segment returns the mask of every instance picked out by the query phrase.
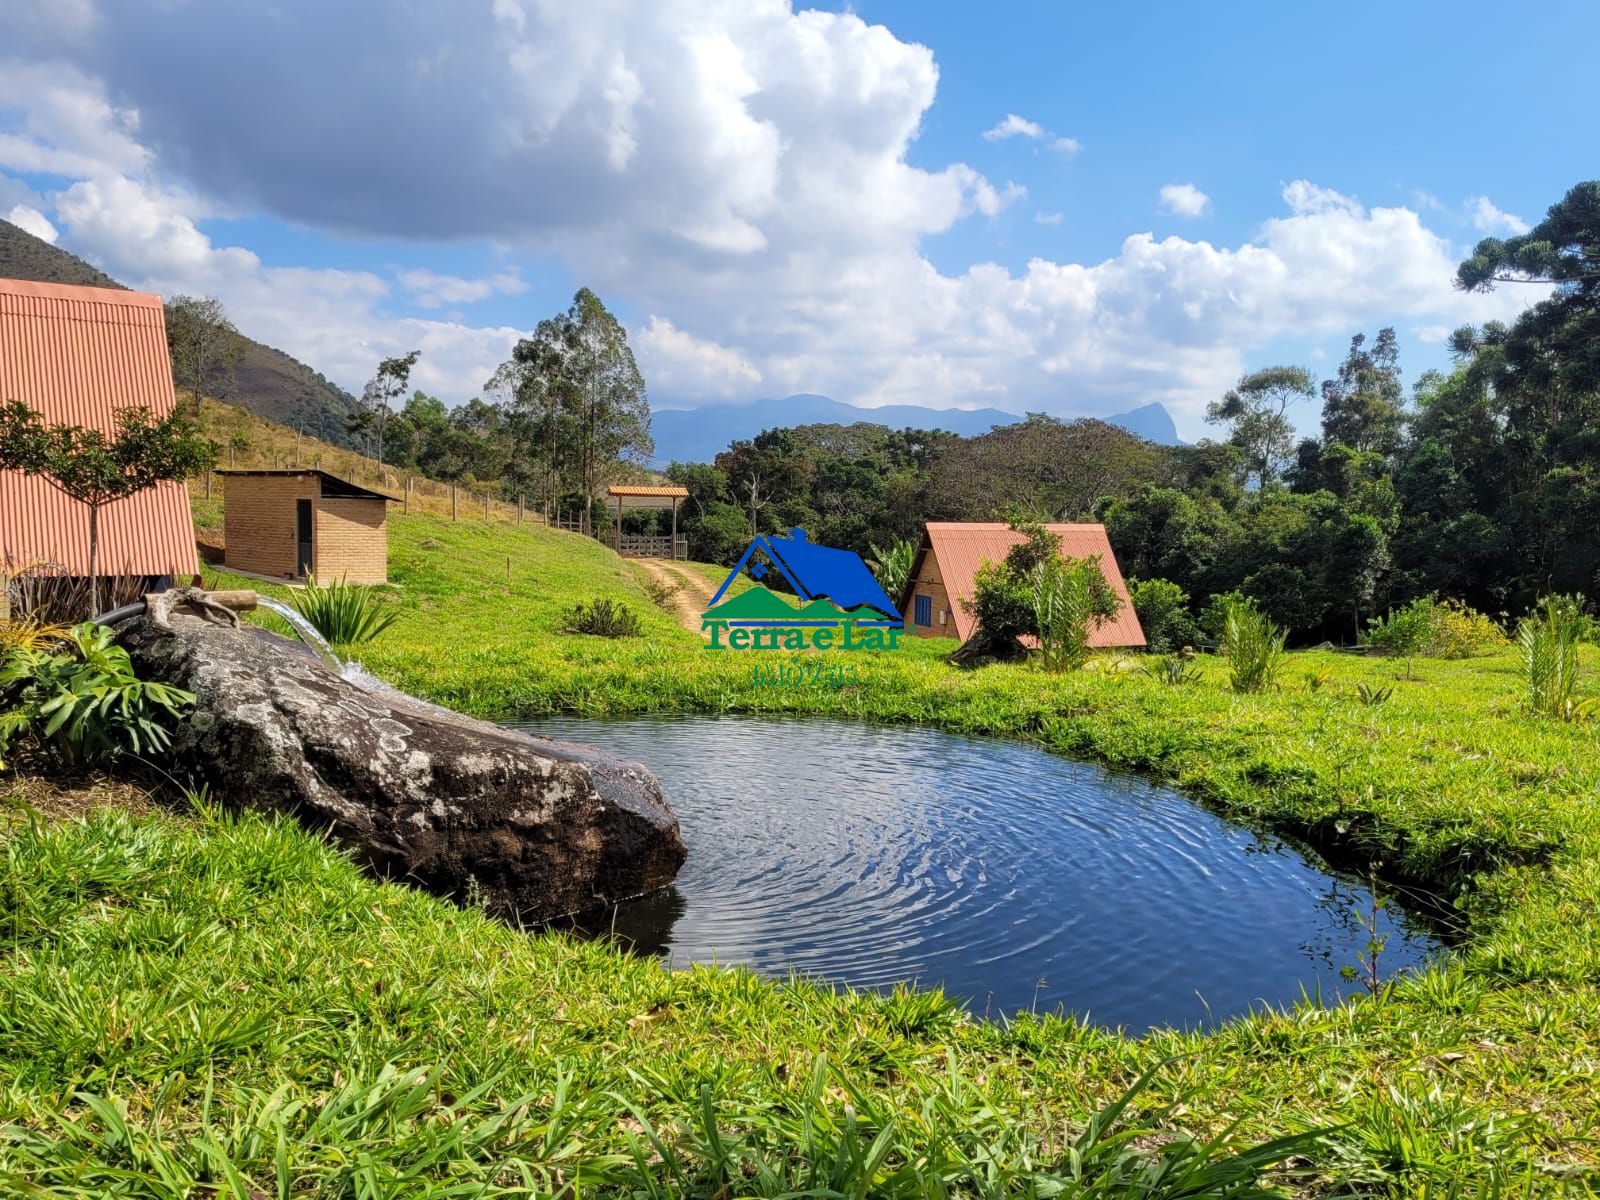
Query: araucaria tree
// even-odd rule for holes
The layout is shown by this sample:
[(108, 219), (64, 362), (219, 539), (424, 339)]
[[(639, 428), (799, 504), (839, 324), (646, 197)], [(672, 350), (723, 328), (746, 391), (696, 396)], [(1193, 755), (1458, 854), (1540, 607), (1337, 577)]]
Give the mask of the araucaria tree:
[(358, 409), (348, 420), (347, 427), (351, 433), (375, 432), (376, 444), (375, 456), (381, 467), (384, 460), (384, 434), (395, 403), (404, 396), (409, 386), (410, 374), (420, 356), (420, 351), (414, 350), (407, 354), (382, 360), (374, 376), (365, 386)]
[(177, 295), (166, 304), (165, 322), (176, 390), (188, 394), (193, 416), (199, 417), (202, 395), (226, 398), (234, 368), (243, 356), (246, 342), (226, 314), (221, 302), (215, 298)]
[(553, 499), (567, 470), (577, 475), (572, 481), (583, 496), (586, 523), (592, 520), (592, 505), (605, 467), (616, 461), (642, 458), (653, 450), (645, 385), (622, 327), (596, 294), (585, 287), (576, 294), (572, 306), (560, 315), (541, 321), (532, 337), (518, 342), (509, 361), (498, 369), (488, 388), (509, 396), (527, 456), (544, 460), (548, 499)]
[(198, 434), (192, 423), (177, 413), (158, 420), (144, 407), (117, 411), (115, 436), (79, 426), (47, 423), (41, 415), (20, 401), (0, 405), (0, 468), (38, 474), (71, 499), (87, 507), (91, 618), (100, 610), (98, 522), (100, 509), (166, 481), (183, 479), (213, 465), (216, 447)]

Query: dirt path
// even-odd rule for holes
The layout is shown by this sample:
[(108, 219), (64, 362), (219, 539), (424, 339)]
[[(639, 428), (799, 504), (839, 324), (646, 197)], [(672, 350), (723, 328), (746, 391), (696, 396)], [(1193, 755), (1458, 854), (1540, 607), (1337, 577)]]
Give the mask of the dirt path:
[(671, 608), (685, 629), (701, 634), (701, 614), (709, 604), (713, 591), (708, 583), (695, 573), (668, 560), (649, 558), (638, 558), (631, 560), (662, 585), (676, 589), (671, 598)]

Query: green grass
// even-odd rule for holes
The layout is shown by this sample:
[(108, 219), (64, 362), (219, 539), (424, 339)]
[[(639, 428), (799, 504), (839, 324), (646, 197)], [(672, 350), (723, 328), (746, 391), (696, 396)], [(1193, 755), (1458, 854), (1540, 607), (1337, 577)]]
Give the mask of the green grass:
[[(403, 615), (359, 656), (376, 673), (419, 694), (488, 717), (652, 711), (789, 711), (1011, 736), (1169, 780), (1221, 811), (1304, 838), (1340, 860), (1431, 889), (1460, 907), (1465, 936), (1450, 960), (1375, 997), (1329, 1010), (1312, 1004), (1231, 1021), (1211, 1034), (1156, 1033), (1138, 1040), (1045, 1017), (985, 1025), (921, 994), (853, 995), (705, 969), (680, 973), (558, 936), (526, 937), (402, 888), (369, 882), (318, 841), (280, 822), (111, 815), (35, 827), (19, 818), (5, 844), (0, 906), (9, 951), (0, 986), (0, 1169), (64, 1173), (83, 1163), (103, 1194), (180, 1195), (144, 1185), (112, 1193), (112, 1170), (241, 1170), (261, 1195), (275, 1195), (279, 1134), (304, 1195), (423, 1195), (415, 1178), (574, 1180), (648, 1196), (652, 1185), (705, 1196), (832, 1187), (841, 1194), (895, 1195), (943, 1173), (955, 1194), (1049, 1194), (1030, 1171), (1060, 1175), (1064, 1147), (1144, 1071), (1169, 1059), (1126, 1113), (1144, 1151), (1176, 1132), (1255, 1139), (1333, 1127), (1285, 1182), (1308, 1193), (1403, 1195), (1593, 1194), (1600, 1111), (1600, 760), (1595, 726), (1525, 715), (1515, 655), (1417, 665), (1417, 682), (1397, 682), (1394, 662), (1320, 653), (1293, 654), (1280, 692), (1234, 695), (1221, 660), (1202, 658), (1197, 682), (1175, 687), (1115, 665), (1054, 677), (1022, 665), (959, 673), (942, 662), (952, 643), (912, 640), (896, 653), (856, 655), (857, 689), (752, 688), (749, 654), (711, 652), (651, 602), (631, 569), (585, 538), (414, 517), (394, 521), (390, 552)], [(571, 603), (604, 593), (638, 611), (645, 635), (616, 641), (560, 633)], [(1395, 689), (1380, 708), (1359, 703), (1360, 685)], [(98, 1110), (86, 1096), (113, 1098), (125, 1116)], [(1300, 680), (1324, 668), (1330, 678), (1314, 692)]]

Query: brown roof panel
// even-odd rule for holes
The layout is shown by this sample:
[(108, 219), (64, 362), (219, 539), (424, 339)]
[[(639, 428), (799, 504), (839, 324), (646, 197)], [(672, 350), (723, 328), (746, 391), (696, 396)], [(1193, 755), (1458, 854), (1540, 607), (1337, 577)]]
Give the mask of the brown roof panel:
[[(175, 402), (160, 296), (119, 290), (0, 279), (0, 401), (20, 401), (43, 414), (48, 421), (115, 432), (114, 414), (122, 408), (147, 407), (159, 418), (172, 412)], [(171, 482), (107, 506), (100, 513), (100, 559), (102, 572), (148, 575), (193, 574), (199, 570), (187, 490), (181, 482)], [(80, 576), (88, 572), (88, 512), (41, 478), (0, 470), (0, 561), (15, 567), (51, 561)]]
[[(951, 606), (951, 614), (961, 641), (971, 638), (977, 620), (960, 602), (973, 596), (976, 573), (984, 561), (1001, 562), (1011, 547), (1025, 541), (1025, 537), (1003, 522), (931, 522), (926, 525), (926, 546), (935, 554)], [(1103, 525), (1099, 524), (1050, 524), (1045, 527), (1062, 538), (1062, 557), (1083, 558), (1098, 555), (1106, 579), (1123, 603), (1116, 618), (1103, 624), (1091, 634), (1090, 643), (1096, 648), (1138, 646), (1147, 644)]]
[(679, 486), (625, 485), (612, 485), (607, 487), (607, 494), (611, 496), (630, 497), (673, 497), (684, 498), (689, 495), (688, 488)]

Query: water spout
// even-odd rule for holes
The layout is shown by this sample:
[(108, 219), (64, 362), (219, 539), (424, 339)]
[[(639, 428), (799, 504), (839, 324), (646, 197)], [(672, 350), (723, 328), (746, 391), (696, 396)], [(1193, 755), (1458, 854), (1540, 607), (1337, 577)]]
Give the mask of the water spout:
[(258, 599), (259, 606), (269, 609), (287, 622), (298, 636), (323, 662), (331, 672), (342, 677), (346, 674), (344, 663), (317, 629), (297, 610), (278, 601), (261, 595)]

